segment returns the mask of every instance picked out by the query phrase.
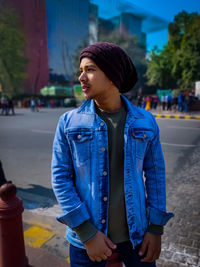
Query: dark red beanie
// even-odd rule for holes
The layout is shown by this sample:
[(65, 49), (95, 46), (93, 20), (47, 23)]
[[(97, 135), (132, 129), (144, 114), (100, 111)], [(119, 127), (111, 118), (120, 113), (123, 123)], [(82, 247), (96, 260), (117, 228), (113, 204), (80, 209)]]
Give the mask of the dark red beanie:
[(133, 88), (136, 83), (138, 79), (136, 70), (130, 58), (120, 47), (113, 43), (103, 42), (99, 42), (89, 46), (82, 50), (80, 57), (80, 63), (82, 58), (86, 57), (92, 59), (95, 63), (105, 74), (115, 85), (119, 90), (122, 93), (128, 92)]

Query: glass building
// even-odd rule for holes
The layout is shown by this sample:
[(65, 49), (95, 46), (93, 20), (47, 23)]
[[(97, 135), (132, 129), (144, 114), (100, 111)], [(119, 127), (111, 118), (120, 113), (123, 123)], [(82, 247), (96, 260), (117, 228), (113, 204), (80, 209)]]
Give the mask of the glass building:
[(88, 0), (46, 0), (47, 23), (48, 39), (49, 68), (50, 72), (50, 82), (61, 82), (68, 81), (72, 80), (73, 68), (73, 57), (75, 54), (77, 47), (82, 44), (84, 40), (88, 42), (89, 34), (89, 4)]

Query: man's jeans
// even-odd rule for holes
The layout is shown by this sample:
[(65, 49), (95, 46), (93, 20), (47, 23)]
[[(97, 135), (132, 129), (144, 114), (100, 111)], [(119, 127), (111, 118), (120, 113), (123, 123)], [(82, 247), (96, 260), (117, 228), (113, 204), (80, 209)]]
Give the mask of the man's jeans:
[[(127, 241), (119, 244), (117, 244), (117, 251), (126, 267), (156, 267), (156, 266), (155, 262), (151, 263), (144, 263), (140, 261), (141, 258), (138, 253), (139, 253), (140, 245), (136, 246), (134, 250), (130, 241)], [(71, 267), (106, 267), (106, 261), (98, 262), (92, 262), (89, 258), (85, 249), (82, 249), (74, 246), (70, 244), (70, 259)]]

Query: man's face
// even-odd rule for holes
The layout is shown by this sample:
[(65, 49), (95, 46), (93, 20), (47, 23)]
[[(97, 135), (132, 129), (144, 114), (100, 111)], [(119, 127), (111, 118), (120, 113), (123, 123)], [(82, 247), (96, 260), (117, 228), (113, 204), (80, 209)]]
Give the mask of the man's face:
[(108, 96), (112, 91), (111, 87), (112, 83), (107, 77), (104, 73), (94, 62), (94, 61), (88, 58), (83, 58), (81, 61), (80, 67), (80, 71), (81, 73), (79, 77), (79, 80), (81, 84), (82, 90), (86, 98), (89, 99), (99, 100), (104, 98)]

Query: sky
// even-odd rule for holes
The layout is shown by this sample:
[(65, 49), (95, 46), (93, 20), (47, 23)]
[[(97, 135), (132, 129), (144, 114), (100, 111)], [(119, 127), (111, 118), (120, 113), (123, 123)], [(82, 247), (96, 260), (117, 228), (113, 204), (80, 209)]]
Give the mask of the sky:
[[(200, 15), (200, 0), (169, 0), (165, 1), (159, 0), (122, 0), (121, 3), (129, 3), (134, 5), (145, 12), (145, 11), (163, 19), (169, 23), (173, 21), (175, 15), (184, 10), (189, 13), (194, 12), (198, 12)], [(156, 44), (160, 49), (167, 43), (168, 37), (168, 30), (167, 28), (164, 30), (147, 34), (147, 51), (151, 51)], [(109, 17), (109, 13), (112, 13), (114, 9), (111, 10), (110, 5), (117, 6), (120, 0), (93, 0), (93, 2), (98, 2), (102, 8), (103, 14), (107, 13), (107, 17)]]

